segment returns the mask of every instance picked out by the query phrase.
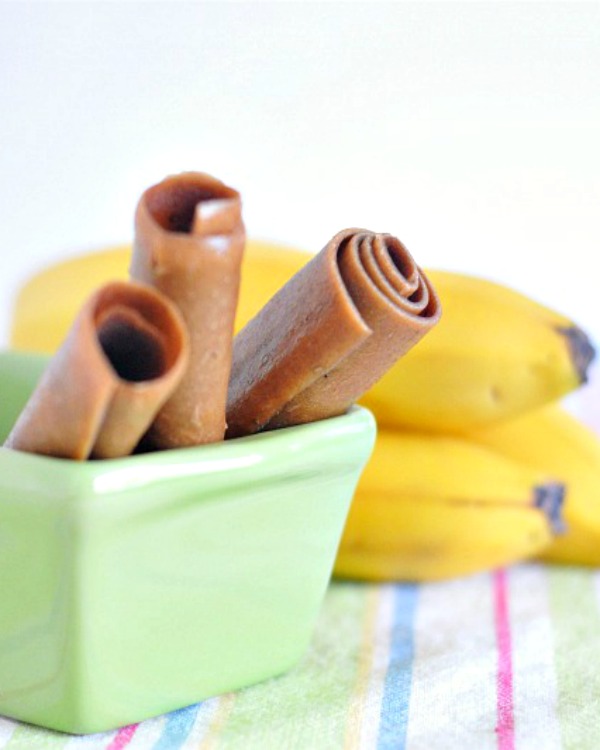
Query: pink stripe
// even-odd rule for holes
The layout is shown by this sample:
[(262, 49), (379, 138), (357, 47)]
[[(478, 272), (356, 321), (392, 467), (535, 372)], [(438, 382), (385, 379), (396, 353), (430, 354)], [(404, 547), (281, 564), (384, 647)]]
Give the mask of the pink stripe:
[(111, 742), (106, 748), (106, 750), (120, 750), (126, 746), (132, 739), (139, 725), (140, 724), (134, 724), (121, 728)]
[(497, 689), (497, 723), (496, 730), (498, 737), (498, 750), (514, 750), (513, 680), (510, 624), (509, 620), (508, 591), (507, 579), (505, 570), (499, 570), (495, 572), (493, 581), (494, 593), (495, 624), (498, 654)]

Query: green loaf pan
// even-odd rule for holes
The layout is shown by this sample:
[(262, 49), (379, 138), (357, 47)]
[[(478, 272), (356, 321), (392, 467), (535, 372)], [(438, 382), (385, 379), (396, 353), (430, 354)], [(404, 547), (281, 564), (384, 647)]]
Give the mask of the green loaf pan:
[[(322, 602), (355, 486), (374, 445), (375, 424), (370, 412), (356, 406), (343, 416), (219, 444), (102, 461), (76, 462), (21, 453), (0, 447), (0, 715), (75, 734), (105, 731), (158, 715), (284, 673), (300, 659), (308, 644)], [(42, 355), (0, 353), (0, 444), (4, 440), (47, 361)]]

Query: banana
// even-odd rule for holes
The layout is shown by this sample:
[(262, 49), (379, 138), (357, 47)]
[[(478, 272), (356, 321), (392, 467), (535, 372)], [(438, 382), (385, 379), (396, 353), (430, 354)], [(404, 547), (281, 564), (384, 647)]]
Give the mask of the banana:
[(54, 353), (63, 340), (79, 310), (94, 290), (110, 280), (127, 279), (131, 247), (119, 246), (63, 260), (44, 269), (29, 278), (18, 291), (14, 303), (9, 335), (10, 346), (15, 349), (35, 352)]
[[(81, 305), (97, 287), (111, 280), (127, 279), (132, 247), (123, 245), (64, 260), (45, 269), (30, 278), (18, 292), (13, 309), (10, 342), (13, 349), (53, 353), (61, 343)], [(236, 331), (245, 325), (264, 305), (312, 256), (308, 253), (274, 244), (251, 240), (247, 243), (242, 271), (240, 295), (236, 317)]]
[(380, 426), (413, 428), (458, 434), (499, 422), (554, 400), (577, 388), (585, 379), (594, 351), (586, 335), (568, 318), (507, 287), (483, 279), (441, 271), (429, 271), (428, 275), (442, 301), (442, 317), (438, 325), (370, 390), (361, 401), (376, 414)]
[(334, 570), (336, 577), (376, 581), (393, 580), (423, 581), (449, 578), (501, 566), (538, 554), (552, 542), (553, 537), (561, 528), (560, 510), (564, 487), (536, 470), (475, 443), (461, 438), (423, 433), (380, 430), (374, 453), (359, 482), (340, 544)]
[(557, 404), (552, 404), (498, 426), (474, 433), (471, 437), (480, 444), (497, 451), (508, 457), (518, 459), (538, 470), (551, 472), (567, 485), (564, 510), (567, 533), (555, 539), (540, 555), (543, 560), (554, 562), (600, 566), (600, 438), (591, 430)]
[[(372, 410), (381, 426), (398, 426), (459, 434), (491, 425), (557, 399), (579, 386), (585, 379), (594, 351), (586, 335), (568, 318), (507, 287), (475, 277), (431, 269), (427, 273), (442, 300), (442, 320), (361, 399), (361, 403)], [(11, 344), (14, 348), (53, 352), (62, 340), (83, 300), (102, 282), (127, 276), (130, 248), (125, 246), (64, 261), (31, 278), (20, 290), (13, 313)], [(308, 253), (263, 242), (248, 241), (243, 267), (236, 330), (240, 329), (312, 255)]]

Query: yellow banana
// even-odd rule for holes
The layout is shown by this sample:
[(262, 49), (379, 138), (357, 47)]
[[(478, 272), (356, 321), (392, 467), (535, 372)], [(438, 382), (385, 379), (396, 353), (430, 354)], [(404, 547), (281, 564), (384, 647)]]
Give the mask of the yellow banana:
[(557, 404), (552, 404), (495, 427), (472, 434), (474, 440), (509, 457), (516, 458), (538, 470), (550, 471), (567, 485), (564, 510), (567, 533), (557, 538), (540, 554), (543, 559), (557, 562), (600, 566), (600, 438), (591, 430)]
[(573, 390), (585, 381), (587, 368), (593, 356), (593, 349), (585, 334), (567, 318), (511, 289), (486, 280), (448, 272), (430, 271), (428, 275), (439, 294), (442, 305), (442, 318), (437, 326), (366, 394), (362, 402), (372, 409), (381, 425), (406, 427), (458, 434), (503, 420), (554, 400)]
[[(132, 247), (124, 245), (64, 260), (43, 270), (28, 280), (18, 292), (13, 310), (10, 343), (16, 349), (53, 353), (60, 344), (82, 304), (97, 287), (110, 280), (127, 279)], [(236, 318), (236, 331), (249, 321), (288, 279), (310, 259), (310, 254), (289, 248), (251, 240), (247, 244), (242, 273), (240, 296)]]
[[(372, 409), (381, 425), (409, 427), (457, 434), (498, 422), (563, 396), (583, 382), (594, 351), (584, 333), (567, 318), (502, 285), (461, 274), (430, 270), (428, 274), (441, 299), (443, 313), (440, 323), (365, 395), (360, 402)], [(14, 309), (11, 343), (16, 348), (54, 352), (83, 301), (95, 287), (109, 279), (127, 276), (130, 248), (124, 247), (69, 260), (40, 273), (21, 289)], [(243, 265), (236, 331), (243, 326), (312, 255), (266, 243), (249, 241)]]
[(563, 487), (543, 474), (487, 448), (460, 438), (421, 433), (383, 430), (379, 432), (374, 453), (361, 478), (352, 504), (335, 565), (335, 574), (340, 577), (374, 580), (431, 580), (449, 578), (508, 564), (537, 554), (550, 544), (559, 526)]
[(10, 347), (21, 350), (53, 353), (59, 346), (84, 302), (96, 288), (111, 280), (127, 279), (130, 254), (130, 247), (122, 246), (65, 259), (44, 269), (30, 278), (19, 290), (14, 303), (10, 332)]

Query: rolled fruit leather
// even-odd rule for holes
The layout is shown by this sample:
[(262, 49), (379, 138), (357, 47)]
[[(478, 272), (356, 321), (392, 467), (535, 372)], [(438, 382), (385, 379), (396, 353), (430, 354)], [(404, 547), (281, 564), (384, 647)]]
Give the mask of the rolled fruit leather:
[(404, 245), (395, 237), (362, 229), (348, 229), (339, 233), (287, 283), (235, 337), (227, 407), (228, 437), (238, 437), (259, 431), (300, 424), (342, 414), (437, 323), (441, 310), (435, 291)]
[(239, 291), (241, 263), (245, 241), (239, 193), (213, 177), (202, 173), (189, 172), (169, 177), (144, 192), (136, 209), (134, 246), (130, 273), (133, 278), (154, 286), (176, 303), (186, 321), (190, 337), (190, 360), (188, 369), (178, 389), (158, 416), (148, 436), (148, 442), (162, 449), (221, 441), (224, 437), (227, 387), (230, 371), (234, 321)]
[(103, 286), (87, 300), (75, 320), (63, 343), (50, 362), (8, 437), (5, 446), (17, 450), (70, 459), (111, 458), (128, 455), (133, 451), (162, 406), (181, 380), (189, 357), (189, 344), (184, 322), (175, 305), (154, 289), (137, 283), (118, 281)]

